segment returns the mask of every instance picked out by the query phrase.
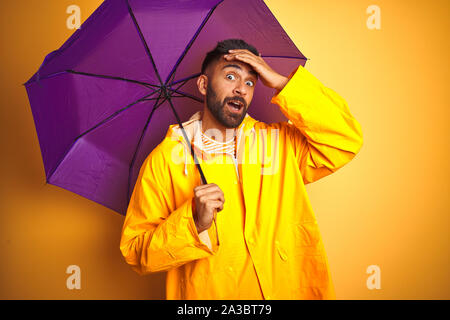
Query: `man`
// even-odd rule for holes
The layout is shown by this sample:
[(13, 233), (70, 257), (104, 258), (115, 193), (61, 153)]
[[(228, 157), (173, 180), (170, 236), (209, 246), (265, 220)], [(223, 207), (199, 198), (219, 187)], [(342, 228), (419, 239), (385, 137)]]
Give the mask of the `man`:
[[(123, 228), (120, 249), (127, 263), (140, 274), (167, 270), (166, 294), (168, 299), (335, 299), (335, 294), (323, 245), (315, 217), (304, 186), (334, 172), (352, 159), (362, 146), (362, 135), (360, 125), (352, 116), (344, 99), (330, 89), (325, 87), (300, 65), (288, 78), (276, 72), (263, 60), (256, 49), (241, 40), (229, 39), (218, 43), (217, 47), (207, 54), (197, 81), (198, 89), (206, 98), (203, 111), (195, 114), (183, 125), (190, 139), (208, 183), (203, 185), (199, 173), (190, 157), (190, 151), (177, 125), (170, 126), (166, 138), (152, 151), (143, 164), (130, 202)], [(247, 114), (258, 78), (265, 85), (277, 91), (270, 101), (277, 105), (290, 121), (268, 124), (257, 121)]]

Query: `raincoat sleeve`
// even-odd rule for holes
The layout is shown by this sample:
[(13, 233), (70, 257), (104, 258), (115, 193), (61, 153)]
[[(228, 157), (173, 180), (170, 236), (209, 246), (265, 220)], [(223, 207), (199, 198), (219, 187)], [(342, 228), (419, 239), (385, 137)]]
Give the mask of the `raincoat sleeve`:
[(345, 100), (334, 91), (326, 87), (301, 65), (289, 75), (289, 81), (282, 90), (273, 96), (271, 102), (277, 104), (289, 121), (282, 123), (282, 127), (285, 131), (289, 141), (293, 144), (295, 155), (305, 184), (313, 182), (334, 172), (350, 161), (359, 151), (362, 146), (363, 138), (360, 124), (351, 114)]
[(217, 252), (218, 248), (216, 244), (206, 243), (209, 239), (205, 233), (209, 233), (209, 238), (214, 239), (214, 226), (198, 235), (192, 214), (192, 199), (186, 200), (182, 205), (175, 207), (170, 186), (171, 180), (167, 179), (168, 171), (167, 163), (159, 152), (152, 152), (142, 166), (127, 211), (120, 243), (120, 249), (127, 263), (139, 274), (162, 271), (182, 265), (190, 261), (207, 257)]

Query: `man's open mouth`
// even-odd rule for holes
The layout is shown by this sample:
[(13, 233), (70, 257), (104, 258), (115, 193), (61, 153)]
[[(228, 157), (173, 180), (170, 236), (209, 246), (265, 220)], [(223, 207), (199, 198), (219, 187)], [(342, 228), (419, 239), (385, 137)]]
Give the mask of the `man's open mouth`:
[(231, 100), (227, 102), (227, 106), (228, 106), (231, 112), (235, 113), (239, 113), (244, 106), (245, 105), (241, 102), (237, 100)]

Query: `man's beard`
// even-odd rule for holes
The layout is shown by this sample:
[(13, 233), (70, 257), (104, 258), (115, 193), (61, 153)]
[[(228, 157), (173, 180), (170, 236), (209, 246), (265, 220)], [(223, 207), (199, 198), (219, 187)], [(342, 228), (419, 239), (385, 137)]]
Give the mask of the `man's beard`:
[[(206, 99), (207, 103), (207, 107), (210, 111), (217, 121), (227, 128), (237, 128), (242, 122), (247, 112), (247, 103), (243, 98), (238, 96), (234, 97), (228, 97), (222, 102), (217, 99), (217, 95), (215, 91), (210, 84), (207, 87)], [(231, 100), (237, 100), (243, 103), (243, 106), (239, 114), (233, 114), (227, 111), (227, 102)]]

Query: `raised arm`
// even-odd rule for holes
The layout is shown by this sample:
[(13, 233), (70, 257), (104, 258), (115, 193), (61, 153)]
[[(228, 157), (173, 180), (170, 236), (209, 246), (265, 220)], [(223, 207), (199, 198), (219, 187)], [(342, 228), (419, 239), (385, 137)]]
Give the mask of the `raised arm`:
[(326, 87), (308, 71), (300, 65), (290, 76), (286, 85), (272, 98), (271, 102), (277, 104), (290, 121), (286, 126), (287, 133), (290, 137), (294, 147), (296, 156), (305, 184), (313, 182), (336, 171), (350, 161), (361, 149), (363, 141), (361, 126), (351, 114), (345, 100), (334, 91)]

